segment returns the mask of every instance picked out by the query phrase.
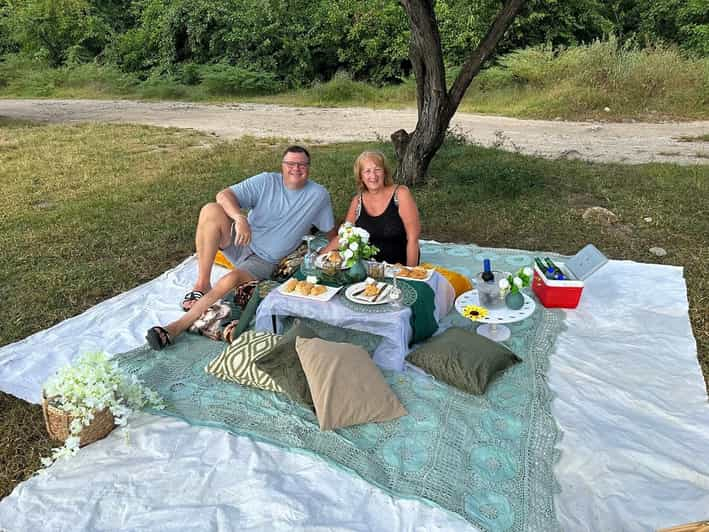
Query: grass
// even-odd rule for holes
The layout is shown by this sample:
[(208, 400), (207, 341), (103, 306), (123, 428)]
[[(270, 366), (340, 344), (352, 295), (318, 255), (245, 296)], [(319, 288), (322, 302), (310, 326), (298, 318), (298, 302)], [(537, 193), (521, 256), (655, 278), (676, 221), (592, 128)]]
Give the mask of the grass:
[[(2, 260), (0, 264), (0, 325), (0, 345), (20, 340), (159, 275), (192, 253), (194, 225), (200, 206), (225, 186), (263, 170), (277, 167), (283, 145), (280, 141), (248, 139), (221, 143), (195, 132), (128, 125), (32, 125), (0, 119), (0, 181), (5, 197), (0, 215)], [(553, 161), (463, 144), (452, 137), (433, 162), (430, 181), (414, 191), (422, 216), (424, 237), (443, 241), (474, 242), (480, 245), (573, 253), (591, 241), (612, 258), (683, 265), (689, 293), (690, 315), (705, 379), (709, 372), (709, 279), (705, 273), (709, 257), (709, 169), (705, 166), (683, 167), (667, 164), (632, 166), (592, 164), (579, 161)], [(39, 458), (49, 447), (39, 408), (0, 392), (0, 498), (39, 468)], [(343, 215), (355, 187), (349, 170), (356, 155), (366, 148), (382, 148), (392, 156), (389, 145), (356, 143), (313, 147), (312, 177), (330, 189), (337, 217)], [(581, 220), (583, 208), (597, 205), (613, 210), (621, 220), (609, 228)], [(668, 255), (659, 259), (647, 251), (655, 245), (667, 249)]]
[(702, 134), (704, 135), (690, 136), (681, 136), (676, 139), (677, 140), (681, 142), (709, 142), (709, 134)]
[[(536, 47), (516, 51), (499, 58), (495, 64), (476, 77), (459, 107), (459, 111), (506, 115), (525, 118), (591, 120), (639, 120), (643, 121), (709, 119), (709, 57), (697, 58), (686, 56), (678, 48), (660, 47), (641, 49), (621, 46), (612, 38), (607, 41), (557, 50), (546, 47)], [(0, 64), (0, 97), (113, 98), (165, 99), (216, 102), (250, 101), (305, 106), (399, 108), (416, 106), (415, 81), (409, 78), (400, 84), (378, 87), (352, 79), (345, 73), (337, 75), (330, 81), (275, 94), (255, 95), (259, 88), (276, 87), (266, 73), (218, 72), (215, 66), (194, 65), (190, 72), (202, 72), (202, 79), (195, 73), (186, 85), (183, 76), (155, 77), (142, 81), (136, 75), (123, 73), (114, 67), (87, 64), (57, 69), (51, 69), (18, 56), (8, 56)], [(456, 72), (456, 68), (449, 68), (450, 76)]]

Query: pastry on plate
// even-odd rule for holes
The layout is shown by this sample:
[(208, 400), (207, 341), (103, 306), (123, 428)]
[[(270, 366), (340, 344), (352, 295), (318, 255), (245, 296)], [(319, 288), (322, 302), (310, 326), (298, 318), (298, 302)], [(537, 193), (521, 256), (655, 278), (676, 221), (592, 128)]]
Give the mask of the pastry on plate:
[(309, 295), (313, 286), (313, 284), (306, 281), (298, 281), (295, 287), (294, 292), (301, 295)]
[(331, 251), (327, 254), (326, 259), (329, 263), (338, 267), (342, 264), (343, 260), (343, 259), (342, 255), (338, 252), (340, 251)]
[(283, 291), (289, 293), (293, 292), (295, 289), (298, 282), (295, 278), (292, 278), (286, 282), (283, 286)]
[(318, 296), (323, 294), (327, 291), (327, 287), (323, 285), (321, 285), (315, 284), (311, 289), (309, 295), (312, 296)]
[(376, 283), (367, 285), (362, 293), (362, 296), (367, 297), (373, 297), (378, 295), (380, 291), (380, 290), (379, 286)]
[(409, 273), (411, 278), (416, 279), (424, 279), (427, 275), (427, 270), (421, 267), (417, 266), (409, 269)]

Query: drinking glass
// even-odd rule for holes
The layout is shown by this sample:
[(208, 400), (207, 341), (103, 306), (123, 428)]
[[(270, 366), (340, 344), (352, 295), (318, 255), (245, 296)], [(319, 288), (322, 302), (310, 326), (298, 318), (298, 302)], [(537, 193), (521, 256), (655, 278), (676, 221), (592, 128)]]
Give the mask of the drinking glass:
[(307, 249), (306, 253), (303, 258), (301, 269), (302, 273), (306, 276), (315, 275), (317, 274), (317, 269), (315, 264), (316, 254), (312, 251), (311, 247), (311, 243), (315, 236), (309, 234), (302, 237), (307, 243)]
[(384, 264), (373, 260), (369, 260), (371, 261), (367, 261), (367, 272), (368, 276), (376, 280), (376, 281), (380, 281), (384, 276)]
[(392, 268), (392, 288), (390, 289), (388, 297), (393, 307), (398, 310), (401, 306), (401, 302), (403, 298), (403, 292), (399, 286), (397, 279), (397, 274), (401, 271), (397, 268)]

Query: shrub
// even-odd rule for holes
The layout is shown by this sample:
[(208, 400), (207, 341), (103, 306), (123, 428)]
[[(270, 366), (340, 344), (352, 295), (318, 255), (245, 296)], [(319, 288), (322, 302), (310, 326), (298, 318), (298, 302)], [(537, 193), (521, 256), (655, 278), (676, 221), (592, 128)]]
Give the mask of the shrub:
[(266, 72), (260, 72), (241, 67), (222, 64), (218, 64), (202, 68), (202, 84), (208, 93), (214, 95), (246, 95), (275, 93), (282, 89), (282, 85), (274, 74)]

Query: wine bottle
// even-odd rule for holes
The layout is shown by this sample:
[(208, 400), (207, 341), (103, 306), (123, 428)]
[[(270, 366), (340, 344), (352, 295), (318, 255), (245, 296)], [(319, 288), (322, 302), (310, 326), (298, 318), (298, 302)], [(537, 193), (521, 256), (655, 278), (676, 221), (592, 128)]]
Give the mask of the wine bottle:
[(552, 278), (549, 273), (549, 269), (542, 261), (539, 257), (535, 257), (535, 263), (539, 269), (540, 273), (546, 277), (547, 279)]
[(483, 271), (481, 276), (482, 280), (488, 283), (494, 282), (494, 275), (491, 270), (491, 265), (489, 259), (484, 259), (483, 264)]
[(559, 280), (565, 280), (566, 278), (565, 276), (561, 270), (552, 260), (547, 257), (545, 257), (545, 261), (551, 270), (553, 271), (554, 279)]

